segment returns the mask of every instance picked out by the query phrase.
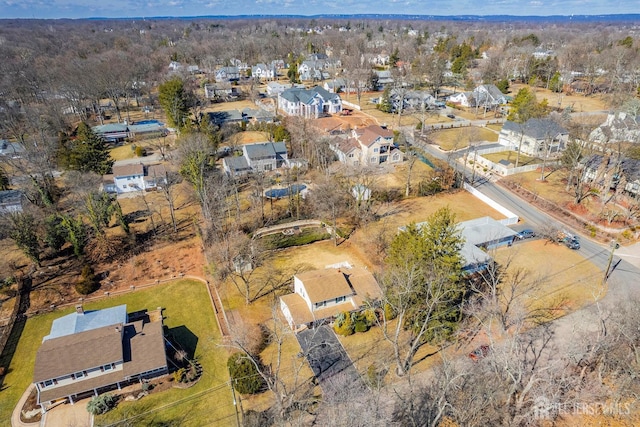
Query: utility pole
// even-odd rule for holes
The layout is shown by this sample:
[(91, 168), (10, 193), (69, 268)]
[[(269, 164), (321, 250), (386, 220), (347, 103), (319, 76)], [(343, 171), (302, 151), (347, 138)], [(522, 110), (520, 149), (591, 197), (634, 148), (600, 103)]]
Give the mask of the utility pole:
[(612, 263), (615, 250), (619, 248), (619, 244), (615, 239), (610, 242), (610, 252), (608, 260), (606, 270), (605, 268), (602, 284), (603, 289), (605, 285), (607, 280), (610, 273), (610, 270)]

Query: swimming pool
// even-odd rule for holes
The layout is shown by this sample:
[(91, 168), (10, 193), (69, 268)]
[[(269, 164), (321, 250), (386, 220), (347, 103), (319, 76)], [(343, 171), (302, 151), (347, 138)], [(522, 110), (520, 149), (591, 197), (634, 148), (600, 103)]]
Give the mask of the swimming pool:
[(158, 120), (151, 119), (147, 120), (137, 121), (131, 124), (140, 125), (145, 125), (152, 124), (163, 125), (163, 123)]
[(270, 189), (264, 192), (265, 197), (277, 199), (285, 197), (289, 195), (289, 190), (293, 194), (297, 194), (301, 192), (307, 188), (305, 184), (295, 184), (285, 188)]

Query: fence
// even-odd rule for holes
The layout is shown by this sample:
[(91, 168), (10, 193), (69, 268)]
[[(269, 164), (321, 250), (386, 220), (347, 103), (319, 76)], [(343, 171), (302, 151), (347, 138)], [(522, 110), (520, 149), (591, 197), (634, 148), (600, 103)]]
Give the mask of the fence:
[(515, 224), (519, 221), (519, 217), (517, 215), (484, 194), (467, 183), (465, 181), (464, 185), (464, 189), (471, 193), (473, 195), (499, 212), (508, 218), (498, 221), (504, 225), (511, 225)]
[[(507, 151), (515, 151), (513, 146), (503, 146), (477, 150), (474, 154), (473, 159), (477, 164), (501, 176), (510, 176), (515, 174), (533, 171), (541, 167), (540, 163), (531, 164), (517, 167), (517, 168), (495, 163), (483, 157), (483, 155)], [(548, 166), (552, 166), (558, 163), (557, 161), (549, 161), (545, 164)]]

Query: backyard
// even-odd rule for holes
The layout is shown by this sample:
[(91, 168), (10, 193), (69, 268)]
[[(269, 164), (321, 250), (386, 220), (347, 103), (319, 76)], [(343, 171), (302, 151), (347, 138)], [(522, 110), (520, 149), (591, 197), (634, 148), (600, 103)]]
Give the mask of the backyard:
[(438, 145), (442, 150), (447, 151), (457, 150), (468, 147), (471, 144), (487, 141), (488, 142), (498, 142), (498, 133), (490, 129), (475, 126), (473, 127), (465, 127), (461, 128), (437, 130), (428, 134), (428, 138)]
[[(121, 402), (116, 409), (96, 419), (96, 425), (106, 425), (120, 420), (135, 417), (136, 425), (147, 424), (152, 421), (167, 424), (178, 421), (180, 425), (200, 426), (203, 419), (214, 420), (227, 424), (236, 417), (230, 389), (227, 385), (228, 377), (226, 366), (227, 351), (220, 346), (220, 334), (205, 286), (201, 282), (190, 280), (180, 280), (147, 289), (85, 303), (85, 309), (92, 310), (126, 304), (128, 312), (146, 309), (153, 310), (157, 307), (163, 307), (164, 323), (170, 334), (198, 359), (204, 370), (203, 376), (195, 386), (187, 389), (175, 388), (148, 396), (137, 402)], [(30, 317), (27, 321), (3, 384), (2, 398), (0, 402), (0, 419), (9, 420), (14, 407), (32, 380), (35, 356), (43, 337), (48, 334), (53, 320), (73, 311), (73, 306), (49, 313)]]

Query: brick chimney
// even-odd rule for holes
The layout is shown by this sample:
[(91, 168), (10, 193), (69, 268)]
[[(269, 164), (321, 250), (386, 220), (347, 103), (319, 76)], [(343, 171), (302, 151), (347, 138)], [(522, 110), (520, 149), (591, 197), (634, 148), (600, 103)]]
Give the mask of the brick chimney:
[(77, 314), (82, 315), (84, 314), (84, 310), (82, 304), (78, 304), (75, 306), (76, 312)]

